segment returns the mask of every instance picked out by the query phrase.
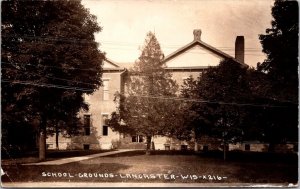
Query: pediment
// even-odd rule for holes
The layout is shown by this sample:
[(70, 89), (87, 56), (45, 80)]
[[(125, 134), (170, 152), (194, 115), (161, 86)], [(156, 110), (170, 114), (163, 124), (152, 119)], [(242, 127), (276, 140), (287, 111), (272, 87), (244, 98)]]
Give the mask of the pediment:
[(220, 56), (220, 55), (209, 50), (205, 48), (200, 45), (195, 45), (183, 51), (177, 52), (179, 53), (172, 56), (172, 57), (165, 61), (165, 63), (166, 67), (171, 68), (179, 68), (177, 67), (183, 68), (204, 67), (213, 66), (217, 66), (224, 58), (224, 56)]

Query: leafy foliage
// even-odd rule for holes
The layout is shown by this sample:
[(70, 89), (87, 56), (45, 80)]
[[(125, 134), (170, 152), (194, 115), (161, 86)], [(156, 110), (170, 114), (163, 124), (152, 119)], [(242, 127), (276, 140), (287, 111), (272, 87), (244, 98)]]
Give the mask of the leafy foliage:
[[(274, 19), (271, 21), (272, 27), (267, 29), (265, 34), (259, 36), (263, 48), (263, 52), (267, 54), (267, 59), (262, 63), (258, 65), (258, 72), (255, 74), (261, 77), (256, 78), (257, 84), (257, 91), (260, 95), (261, 99), (272, 105), (279, 106), (284, 106), (281, 108), (275, 108), (268, 110), (262, 110), (257, 112), (258, 119), (262, 122), (259, 124), (265, 128), (264, 140), (274, 143), (281, 143), (287, 141), (297, 141), (298, 135), (298, 83), (298, 45), (299, 39), (298, 35), (299, 31), (299, 7), (297, 1), (276, 0), (272, 9), (272, 15)], [(255, 80), (252, 76), (252, 81)]]
[(271, 82), (271, 94), (273, 98), (283, 101), (287, 101), (298, 102), (298, 53), (299, 13), (298, 1), (276, 0), (272, 9), (272, 15), (274, 19), (271, 23), (273, 27), (266, 29), (266, 34), (260, 36), (261, 43), (263, 48), (263, 52), (267, 54), (267, 59), (262, 63), (258, 65), (258, 70), (265, 72), (268, 76)]
[(240, 141), (243, 135), (243, 131), (242, 124), (245, 117), (245, 111), (244, 107), (238, 105), (251, 101), (251, 94), (249, 85), (247, 79), (247, 68), (243, 68), (238, 64), (232, 60), (227, 59), (221, 62), (219, 66), (209, 68), (196, 80), (191, 78), (185, 82), (181, 92), (182, 96), (186, 98), (198, 99), (189, 106), (190, 118), (187, 119), (192, 121), (195, 125), (196, 136), (200, 137), (201, 135), (208, 135), (223, 139), (225, 143), (230, 143)]
[[(121, 119), (124, 124), (123, 126), (117, 123), (121, 121), (109, 121), (114, 124), (109, 125), (114, 129), (124, 132), (126, 131), (147, 136), (148, 148), (149, 150), (150, 146), (151, 137), (155, 135), (170, 135), (174, 126), (179, 124), (180, 122), (176, 114), (179, 106), (174, 100), (170, 100), (170, 98), (175, 97), (178, 86), (171, 78), (171, 74), (166, 71), (162, 62), (164, 57), (159, 44), (154, 34), (150, 32), (147, 35), (143, 49), (141, 54), (133, 69), (129, 73), (127, 81), (127, 88), (126, 94), (119, 94), (118, 97), (120, 104), (118, 112), (119, 116), (114, 113), (112, 114), (112, 118)], [(121, 129), (121, 127), (125, 128), (127, 129)]]
[(64, 121), (64, 127), (68, 131), (73, 130), (66, 128), (77, 124), (69, 124), (71, 119), (77, 114), (80, 109), (86, 109), (89, 107), (84, 103), (83, 94), (90, 94), (101, 85), (102, 67), (102, 60), (104, 56), (98, 49), (98, 45), (94, 39), (94, 33), (101, 30), (96, 21), (96, 17), (81, 5), (80, 1), (6, 1), (2, 3), (2, 21), (1, 25), (2, 33), (2, 49), (1, 53), (2, 63), (2, 125), (6, 126), (27, 123), (34, 126), (33, 121), (36, 119), (37, 131), (45, 132), (46, 128), (57, 124), (48, 124), (54, 121)]

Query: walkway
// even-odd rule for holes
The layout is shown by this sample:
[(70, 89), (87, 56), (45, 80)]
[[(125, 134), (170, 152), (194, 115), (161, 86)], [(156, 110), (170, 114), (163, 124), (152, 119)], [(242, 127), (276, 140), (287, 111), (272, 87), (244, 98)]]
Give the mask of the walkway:
[(65, 158), (56, 160), (41, 162), (36, 163), (32, 163), (22, 164), (25, 165), (60, 165), (75, 162), (89, 159), (93, 158), (106, 156), (111, 155), (122, 153), (130, 151), (135, 151), (135, 149), (120, 149), (120, 150), (108, 152), (100, 153), (84, 156), (68, 158)]

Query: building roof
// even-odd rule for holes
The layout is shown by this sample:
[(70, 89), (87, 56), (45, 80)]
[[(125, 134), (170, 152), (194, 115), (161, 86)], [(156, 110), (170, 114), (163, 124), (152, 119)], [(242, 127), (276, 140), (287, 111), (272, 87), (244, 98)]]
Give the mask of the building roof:
[(167, 56), (165, 58), (163, 62), (166, 62), (178, 56), (188, 50), (198, 45), (199, 46), (219, 56), (223, 58), (227, 58), (232, 59), (236, 62), (244, 66), (248, 67), (248, 65), (244, 63), (240, 62), (233, 57), (214, 47), (204, 42), (199, 38), (201, 37), (195, 37), (194, 41), (180, 48), (174, 52)]
[(124, 71), (125, 69), (126, 68), (114, 62), (106, 57), (104, 60), (106, 62), (112, 66), (113, 67), (103, 67), (103, 70), (106, 71)]
[[(201, 40), (201, 30), (194, 30), (194, 40), (190, 43), (180, 48), (174, 52), (165, 57), (163, 61), (165, 63), (171, 60), (192, 48), (196, 46), (199, 46), (208, 51), (216, 55), (225, 59), (231, 59), (240, 64), (244, 67), (248, 67), (248, 65), (244, 63), (239, 61), (230, 55), (206, 43)], [(120, 63), (118, 64), (114, 62), (107, 58), (105, 60), (109, 63), (115, 67), (109, 68), (104, 68), (104, 70), (117, 70), (122, 71), (127, 69), (128, 70), (134, 67), (134, 62)], [(207, 66), (193, 66), (189, 67), (167, 67), (164, 69), (173, 70), (188, 70), (192, 69), (194, 70), (205, 69), (209, 67)]]

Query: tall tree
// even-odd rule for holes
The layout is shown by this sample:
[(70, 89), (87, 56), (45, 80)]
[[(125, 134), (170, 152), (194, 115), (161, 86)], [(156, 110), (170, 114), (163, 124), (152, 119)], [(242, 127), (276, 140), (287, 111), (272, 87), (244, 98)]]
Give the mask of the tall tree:
[(271, 23), (271, 28), (266, 29), (266, 34), (260, 35), (259, 38), (263, 48), (263, 52), (267, 54), (267, 59), (260, 64), (258, 64), (258, 71), (262, 73), (255, 73), (260, 79), (256, 86), (257, 90), (261, 97), (265, 99), (269, 104), (277, 106), (284, 106), (281, 108), (274, 108), (268, 111), (264, 110), (257, 112), (260, 117), (257, 121), (261, 121), (261, 126), (264, 127), (264, 139), (272, 144), (277, 143), (281, 143), (287, 141), (297, 141), (298, 135), (298, 102), (299, 94), (298, 67), (299, 17), (299, 7), (297, 1), (280, 0), (276, 0), (272, 9), (272, 13), (273, 19)]
[(88, 10), (84, 8), (80, 1), (6, 1), (2, 2), (2, 20), (1, 24), (2, 34), (1, 59), (2, 57), (2, 124), (4, 127), (16, 124), (21, 125), (25, 122), (34, 125), (38, 125), (37, 130), (39, 134), (39, 157), (41, 160), (45, 159), (45, 153), (46, 133), (47, 127), (51, 126), (50, 122), (59, 117), (65, 122), (77, 113), (81, 109), (86, 109), (89, 107), (84, 103), (83, 94), (90, 94), (101, 85), (102, 63), (104, 56), (98, 49), (98, 44), (95, 42), (94, 33), (101, 31), (101, 27), (98, 26), (95, 16), (90, 14)]
[(252, 95), (253, 103), (263, 105), (258, 107), (253, 106), (248, 108), (247, 116), (249, 128), (250, 129), (247, 137), (271, 144), (270, 150), (272, 150), (272, 145), (280, 143), (284, 143), (288, 141), (293, 142), (298, 140), (298, 106), (296, 102), (291, 100), (291, 98), (288, 99), (282, 96), (280, 97), (273, 91), (274, 85), (278, 85), (275, 80), (271, 80), (269, 75), (258, 70), (250, 69), (248, 72), (248, 80), (251, 90)]
[(265, 72), (268, 76), (270, 80), (271, 84), (271, 90), (269, 95), (275, 99), (283, 101), (287, 101), (298, 102), (298, 49), (299, 17), (299, 9), (297, 1), (281, 0), (276, 0), (272, 9), (272, 15), (274, 19), (271, 23), (273, 27), (266, 29), (266, 34), (264, 34), (259, 36), (263, 48), (263, 52), (267, 54), (267, 59), (262, 63), (258, 65), (258, 70)]
[(207, 135), (223, 140), (224, 159), (226, 159), (226, 148), (229, 143), (234, 143), (242, 140), (244, 128), (242, 123), (245, 116), (245, 108), (239, 105), (251, 101), (251, 91), (246, 76), (247, 68), (244, 68), (233, 60), (228, 59), (221, 62), (219, 66), (209, 68), (196, 79), (198, 80), (189, 79), (184, 85), (181, 92), (183, 97), (197, 99), (189, 107), (189, 111), (190, 118), (186, 121), (192, 121), (198, 138), (200, 134)]
[[(169, 121), (172, 119), (175, 120), (173, 116), (172, 108), (174, 108), (174, 101), (168, 98), (176, 97), (177, 85), (171, 77), (171, 74), (164, 69), (163, 61), (164, 57), (159, 44), (154, 34), (150, 32), (147, 35), (142, 52), (138, 60), (129, 74), (126, 94), (119, 94), (120, 104), (118, 112), (119, 114), (119, 118), (131, 132), (146, 136), (147, 144), (147, 150), (150, 150), (151, 140), (154, 135), (165, 135), (169, 134), (171, 125), (177, 123)], [(110, 124), (111, 127), (116, 130), (121, 130), (120, 124)], [(118, 118), (115, 113), (113, 118)], [(111, 121), (111, 123), (118, 123), (115, 121)]]

